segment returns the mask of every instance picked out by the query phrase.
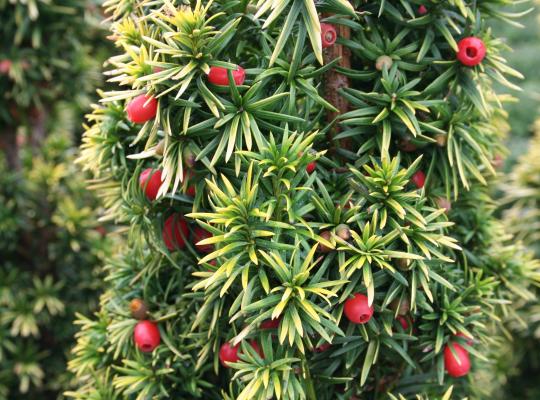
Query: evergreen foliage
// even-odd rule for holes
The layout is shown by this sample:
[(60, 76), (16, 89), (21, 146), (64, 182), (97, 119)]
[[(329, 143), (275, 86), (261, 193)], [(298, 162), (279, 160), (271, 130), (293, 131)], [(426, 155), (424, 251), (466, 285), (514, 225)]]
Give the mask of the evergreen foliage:
[(94, 196), (86, 192), (84, 180), (74, 163), (80, 115), (91, 101), (91, 93), (100, 81), (99, 63), (104, 47), (97, 24), (99, 9), (94, 1), (60, 0), (0, 0), (0, 310), (0, 399), (50, 399), (62, 397), (63, 390), (70, 386), (71, 375), (66, 372), (68, 350), (73, 343), (75, 312), (88, 313), (95, 309), (97, 292), (101, 284), (98, 273), (110, 248), (103, 236), (105, 227), (98, 220), (98, 205)]
[[(85, 190), (84, 180), (78, 179), (79, 170), (74, 164), (74, 150), (70, 131), (58, 130), (48, 136), (38, 156), (32, 155), (32, 150), (26, 146), (22, 147), (23, 168), (18, 171), (11, 171), (2, 156), (0, 171), (0, 251), (0, 306), (2, 310), (0, 320), (0, 399), (56, 398), (69, 385), (70, 375), (66, 371), (67, 358), (75, 330), (73, 323), (76, 312), (89, 312), (96, 307), (96, 296), (101, 285), (99, 272), (106, 256), (110, 251), (103, 227), (98, 220), (96, 199)], [(63, 108), (53, 119), (65, 127), (73, 128), (74, 118), (68, 108)]]
[[(95, 175), (91, 185), (102, 197), (107, 210), (104, 218), (124, 226), (130, 247), (107, 263), (109, 288), (102, 297), (100, 311), (92, 318), (80, 316), (81, 329), (70, 367), (79, 377), (80, 388), (66, 394), (77, 399), (163, 398), (256, 399), (450, 398), (484, 398), (498, 388), (490, 380), (495, 353), (508, 339), (502, 335), (507, 320), (516, 317), (519, 303), (536, 298), (531, 286), (540, 279), (538, 261), (509, 234), (494, 214), (497, 203), (489, 196), (496, 172), (492, 161), (502, 152), (506, 113), (500, 107), (507, 97), (497, 95), (491, 87), (495, 81), (517, 90), (515, 79), (522, 77), (499, 55), (505, 44), (488, 28), (491, 17), (513, 23), (525, 10), (513, 13), (505, 9), (515, 3), (507, 0), (391, 1), (326, 0), (239, 1), (109, 0), (106, 4), (119, 54), (111, 58), (110, 80), (120, 87), (104, 93), (88, 119), (79, 162)], [(149, 354), (139, 350), (132, 336), (138, 321), (129, 313), (132, 300), (143, 300), (149, 310), (147, 318), (158, 325), (162, 343)], [(455, 58), (461, 38), (479, 37), (487, 48), (487, 55), (478, 66), (466, 67)], [(456, 363), (455, 346), (460, 345), (474, 365), (468, 377), (453, 378), (445, 374), (445, 357)], [(367, 296), (365, 324), (352, 324), (342, 311), (356, 293)], [(148, 168), (159, 169), (162, 181), (155, 201), (148, 194), (148, 180), (139, 178)], [(335, 25), (339, 37), (334, 45), (322, 50), (320, 21)], [(227, 68), (228, 85), (208, 77), (216, 68)]]
[[(26, 122), (51, 104), (62, 98), (73, 102), (85, 108), (90, 100), (88, 96), (99, 80), (99, 71), (96, 67), (99, 49), (91, 46), (100, 40), (96, 33), (98, 22), (98, 3), (94, 1), (52, 0), (0, 0), (0, 33), (2, 40), (0, 47), (0, 78), (1, 101), (0, 118), (3, 126), (19, 124)], [(93, 57), (88, 56), (91, 50), (95, 51)]]
[[(540, 185), (540, 121), (537, 121), (534, 126), (535, 135), (530, 141), (528, 151), (521, 156), (503, 185), (503, 202), (507, 207), (503, 214), (507, 229), (526, 244), (533, 251), (538, 258), (540, 254), (538, 240), (540, 233), (540, 215), (538, 210)], [(537, 303), (532, 301), (527, 303), (516, 319), (512, 321), (511, 328), (516, 339), (508, 345), (503, 353), (505, 358), (504, 367), (511, 372), (505, 387), (505, 394), (511, 397), (529, 399), (534, 399), (540, 397), (540, 387), (531, 377), (535, 376), (540, 369), (540, 361), (537, 350), (540, 336), (540, 309)]]
[(522, 240), (526, 245), (534, 250), (537, 255), (540, 255), (540, 248), (538, 247), (540, 236), (540, 215), (538, 191), (540, 190), (540, 145), (540, 120), (537, 120), (534, 127), (535, 135), (530, 139), (528, 151), (521, 156), (509, 175), (508, 179), (503, 186), (504, 196), (503, 203), (511, 205), (504, 211), (504, 218), (508, 223), (508, 227), (516, 237)]

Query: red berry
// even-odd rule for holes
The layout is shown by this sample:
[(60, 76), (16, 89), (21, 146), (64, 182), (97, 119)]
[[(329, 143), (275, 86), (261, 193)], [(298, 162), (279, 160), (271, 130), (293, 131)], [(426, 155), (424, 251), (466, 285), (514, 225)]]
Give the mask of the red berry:
[(261, 329), (275, 329), (279, 328), (280, 323), (282, 318), (280, 317), (279, 317), (275, 319), (269, 319), (262, 322), (260, 326)]
[(327, 48), (333, 46), (337, 39), (337, 32), (334, 26), (330, 24), (325, 23), (321, 23), (320, 26), (321, 26), (321, 30), (322, 48)]
[(188, 236), (188, 226), (184, 218), (178, 214), (174, 214), (169, 216), (165, 222), (164, 227), (162, 231), (162, 236), (163, 240), (169, 251), (173, 251), (177, 249), (181, 249), (185, 247), (185, 240)]
[(331, 344), (327, 343), (323, 343), (322, 345), (318, 346), (314, 349), (314, 352), (319, 353), (321, 353), (327, 351), (331, 346)]
[(238, 353), (240, 345), (233, 346), (227, 342), (221, 346), (219, 353), (219, 358), (221, 363), (224, 367), (229, 368), (227, 363), (231, 362), (234, 363), (239, 361)]
[[(210, 68), (208, 75), (209, 82), (215, 85), (222, 86), (229, 86), (228, 71), (225, 67), (217, 67), (215, 66)], [(236, 85), (242, 85), (245, 80), (245, 70), (241, 67), (237, 65), (237, 69), (232, 71), (233, 78)]]
[(215, 247), (211, 244), (207, 244), (199, 245), (198, 242), (211, 237), (213, 236), (211, 233), (202, 228), (198, 226), (194, 228), (193, 235), (193, 242), (198, 250), (201, 252), (205, 253), (209, 253), (213, 251)]
[(190, 197), (195, 197), (196, 195), (196, 187), (193, 185), (191, 185), (187, 187), (186, 191), (186, 195)]
[[(456, 378), (461, 377), (467, 374), (470, 370), (471, 366), (469, 354), (463, 347), (456, 343), (453, 343), (446, 346), (444, 350), (444, 360), (445, 368), (449, 375)], [(456, 355), (452, 354), (450, 347), (451, 346), (454, 351)]]
[(398, 322), (399, 322), (403, 329), (403, 330), (407, 331), (409, 328), (409, 322), (407, 318), (403, 316), (399, 315), (397, 318)]
[(425, 184), (426, 176), (424, 172), (422, 171), (418, 171), (412, 176), (411, 180), (418, 189), (423, 188)]
[(458, 44), (458, 49), (457, 58), (463, 65), (471, 67), (478, 65), (482, 62), (485, 57), (486, 53), (486, 48), (484, 42), (480, 39), (476, 37), (467, 37), (460, 40)]
[(350, 298), (345, 302), (344, 309), (345, 316), (353, 323), (358, 324), (364, 324), (368, 322), (371, 318), (373, 314), (374, 310), (373, 306), (368, 304), (368, 297), (362, 294), (356, 293), (353, 298)]
[(150, 97), (146, 95), (140, 95), (135, 98), (129, 102), (127, 106), (127, 110), (128, 118), (131, 122), (135, 123), (140, 124), (144, 123), (156, 117), (157, 112), (158, 102), (154, 97)]
[(4, 60), (0, 60), (0, 74), (8, 74), (11, 68), (12, 64), (13, 63), (9, 60), (5, 59)]
[(419, 15), (423, 15), (427, 14), (428, 11), (425, 5), (420, 5), (418, 9), (418, 13)]
[(154, 350), (160, 343), (160, 333), (158, 328), (156, 324), (148, 320), (144, 320), (137, 323), (134, 330), (134, 340), (137, 347), (143, 352), (150, 352)]
[(306, 171), (309, 175), (310, 174), (316, 169), (316, 163), (317, 162), (313, 161), (309, 163), (308, 164), (306, 167)]
[(153, 170), (152, 167), (144, 170), (141, 174), (139, 178), (139, 184), (141, 188), (145, 193), (146, 197), (150, 200), (155, 200), (157, 196), (160, 187), (162, 183), (162, 174), (161, 170)]

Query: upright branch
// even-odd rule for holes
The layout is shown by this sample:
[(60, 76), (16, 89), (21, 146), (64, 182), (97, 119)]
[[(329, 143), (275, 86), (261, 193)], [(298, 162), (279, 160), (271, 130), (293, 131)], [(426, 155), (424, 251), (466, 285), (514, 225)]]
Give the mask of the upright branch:
[[(483, 22), (499, 14), (500, 0), (466, 1), (421, 1), (349, 0), (253, 0), (248, 3), (225, 0), (181, 2), (110, 1), (112, 28), (121, 54), (111, 59), (111, 82), (121, 83), (117, 90), (107, 92), (89, 119), (80, 161), (96, 175), (96, 186), (106, 200), (107, 218), (129, 226), (130, 247), (109, 270), (111, 289), (102, 310), (103, 322), (84, 323), (70, 368), (83, 378), (81, 388), (97, 398), (113, 398), (100, 388), (113, 388), (114, 395), (165, 398), (164, 392), (175, 397), (236, 400), (324, 400), (385, 397), (390, 388), (397, 398), (434, 399), (471, 396), (474, 379), (456, 379), (486, 368), (479, 361), (496, 333), (492, 320), (510, 314), (517, 293), (526, 295), (532, 279), (526, 272), (540, 268), (506, 236), (494, 215), (488, 184), (495, 171), (489, 162), (501, 146), (496, 116), (502, 115), (491, 82), (519, 76), (499, 55), (500, 42)], [(128, 313), (128, 301), (148, 304), (148, 314)]]
[[(350, 140), (342, 139), (336, 144), (333, 139), (340, 130), (339, 124), (335, 123), (338, 116), (345, 113), (349, 110), (349, 104), (347, 100), (339, 94), (339, 89), (351, 87), (348, 77), (340, 73), (333, 67), (325, 75), (325, 84), (324, 95), (326, 100), (335, 107), (338, 111), (327, 110), (326, 121), (333, 126), (327, 131), (327, 140), (331, 143), (330, 152), (336, 151), (335, 146), (347, 149), (350, 148)], [(338, 42), (331, 46), (325, 49), (323, 53), (325, 64), (339, 58), (338, 66), (349, 69), (351, 68), (351, 52), (349, 48), (339, 43), (339, 38), (350, 39), (351, 32), (349, 27), (344, 25), (334, 25), (337, 34)], [(329, 17), (333, 14), (323, 13), (323, 18)]]

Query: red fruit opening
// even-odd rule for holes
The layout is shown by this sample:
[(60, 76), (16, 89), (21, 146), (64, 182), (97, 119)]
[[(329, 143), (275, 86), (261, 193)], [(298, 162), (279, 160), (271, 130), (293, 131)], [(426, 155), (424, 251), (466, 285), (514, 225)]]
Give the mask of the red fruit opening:
[(348, 320), (353, 323), (358, 324), (364, 324), (368, 322), (373, 315), (374, 310), (373, 305), (369, 305), (368, 296), (358, 293), (354, 295), (354, 297), (349, 299), (345, 301), (344, 308), (344, 313)]
[(159, 330), (156, 324), (148, 320), (144, 320), (137, 323), (134, 329), (134, 341), (140, 351), (145, 352), (150, 352), (154, 350), (160, 343), (160, 335)]
[(466, 52), (467, 55), (472, 58), (476, 57), (478, 53), (478, 50), (474, 47), (467, 47)]
[(485, 57), (486, 53), (486, 48), (484, 42), (479, 38), (471, 36), (461, 39), (458, 44), (458, 49), (457, 58), (462, 64), (466, 66), (473, 67), (480, 64)]
[(321, 24), (321, 32), (322, 46), (323, 48), (327, 48), (331, 46), (336, 42), (337, 38), (337, 32), (334, 26), (330, 24), (322, 23)]
[(336, 40), (336, 36), (337, 36), (335, 32), (331, 31), (327, 31), (325, 34), (325, 38), (326, 42), (335, 42)]

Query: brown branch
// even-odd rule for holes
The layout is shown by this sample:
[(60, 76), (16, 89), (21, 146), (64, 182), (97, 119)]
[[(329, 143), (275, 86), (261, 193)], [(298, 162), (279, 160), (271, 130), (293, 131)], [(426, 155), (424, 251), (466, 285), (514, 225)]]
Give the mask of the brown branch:
[[(329, 124), (335, 120), (337, 116), (348, 111), (349, 105), (348, 101), (343, 97), (339, 95), (338, 91), (340, 88), (349, 87), (350, 83), (348, 77), (345, 76), (332, 69), (325, 74), (325, 99), (340, 111), (336, 112), (329, 111), (327, 114), (327, 120)], [(351, 53), (349, 48), (339, 44), (334, 45), (324, 50), (324, 62), (328, 63), (337, 58), (340, 58), (338, 65), (345, 68), (351, 68)], [(330, 152), (335, 151), (335, 145), (344, 148), (349, 148), (351, 143), (349, 139), (342, 139), (338, 143), (334, 143), (334, 136), (339, 132), (340, 128), (338, 124), (334, 124), (328, 132), (327, 136), (328, 140), (331, 144)], [(350, 28), (342, 25), (335, 25), (339, 38), (350, 39)], [(327, 17), (332, 14), (323, 14), (323, 17)]]

